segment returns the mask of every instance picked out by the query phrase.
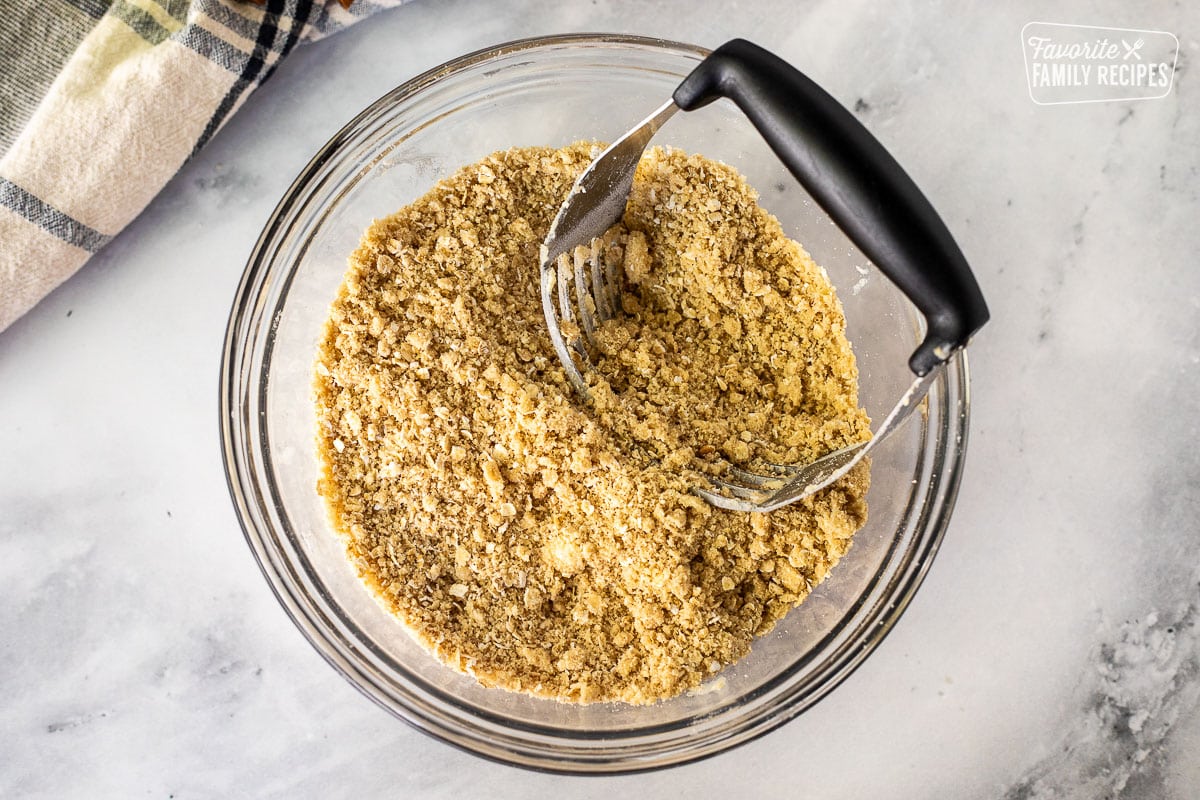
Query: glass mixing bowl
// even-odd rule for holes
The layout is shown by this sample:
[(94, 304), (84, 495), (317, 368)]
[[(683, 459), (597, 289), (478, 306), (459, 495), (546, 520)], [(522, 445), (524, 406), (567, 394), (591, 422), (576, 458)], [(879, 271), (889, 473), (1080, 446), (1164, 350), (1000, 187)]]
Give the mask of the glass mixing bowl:
[[(231, 494), (249, 543), (282, 606), (315, 648), (358, 689), (390, 712), (437, 738), (495, 760), (541, 769), (593, 773), (654, 769), (708, 756), (762, 735), (810, 707), (843, 680), (873, 651), (906, 607), (931, 564), (953, 508), (966, 444), (968, 406), (966, 359), (958, 355), (929, 393), (926, 409), (874, 452), (868, 519), (849, 552), (805, 602), (754, 644), (751, 654), (696, 691), (650, 706), (572, 705), (486, 688), (442, 665), (419, 646), (358, 580), (316, 494), (315, 419), (310, 390), (316, 343), (350, 255), (366, 225), (414, 200), (455, 169), (495, 151), (517, 145), (564, 145), (580, 139), (612, 140), (665, 100), (707, 51), (697, 47), (653, 39), (589, 34), (526, 40), (460, 58), (397, 87), (351, 121), (313, 158), (279, 203), (250, 257), (229, 320), (221, 374), (221, 417), (224, 457)], [(736, 108), (726, 101), (676, 117), (654, 139), (733, 164), (759, 189), (763, 203), (826, 269), (841, 297), (860, 370), (861, 400), (874, 420), (881, 420), (911, 380), (905, 361), (920, 339), (922, 323), (911, 305), (848, 241), (788, 174)]]

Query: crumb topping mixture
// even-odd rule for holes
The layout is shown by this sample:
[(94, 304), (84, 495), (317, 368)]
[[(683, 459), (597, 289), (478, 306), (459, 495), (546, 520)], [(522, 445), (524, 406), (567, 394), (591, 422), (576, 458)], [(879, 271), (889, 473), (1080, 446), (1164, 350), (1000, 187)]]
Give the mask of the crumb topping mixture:
[(564, 148), (514, 148), (463, 168), (411, 205), (370, 226), (352, 257), (320, 345), (315, 377), (321, 493), (361, 577), (417, 638), (442, 661), (488, 685), (567, 701), (651, 703), (691, 688), (733, 662), (827, 575), (866, 518), (867, 465), (815, 496), (767, 515), (716, 510), (688, 491), (705, 472), (759, 461), (804, 462), (869, 436), (868, 419), (857, 403), (857, 374), (839, 303), (824, 273), (757, 203), (756, 194), (732, 168), (701, 157), (655, 147), (642, 159), (624, 220), (606, 235), (603, 257), (620, 265), (625, 278), (624, 315), (601, 326), (588, 404), (575, 395), (550, 345), (539, 295), (539, 247), (561, 202), (596, 152), (595, 144), (580, 143)]

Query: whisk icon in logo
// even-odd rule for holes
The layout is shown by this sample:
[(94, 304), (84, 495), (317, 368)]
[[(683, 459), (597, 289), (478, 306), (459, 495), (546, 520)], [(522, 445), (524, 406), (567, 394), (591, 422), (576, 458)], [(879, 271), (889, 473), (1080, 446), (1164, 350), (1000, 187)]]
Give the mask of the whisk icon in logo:
[(1021, 33), (1029, 92), (1033, 101), (1042, 105), (1152, 99), (1162, 98), (1170, 94), (1178, 52), (1178, 39), (1174, 34), (1164, 31), (1101, 27), (1040, 22), (1030, 22), (1023, 27)]

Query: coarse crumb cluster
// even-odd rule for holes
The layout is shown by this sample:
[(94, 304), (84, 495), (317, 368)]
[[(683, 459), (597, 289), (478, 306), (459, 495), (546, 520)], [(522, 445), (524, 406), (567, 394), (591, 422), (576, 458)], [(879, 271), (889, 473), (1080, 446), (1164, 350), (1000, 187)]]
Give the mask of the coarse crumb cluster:
[(762, 208), (747, 183), (729, 166), (673, 150), (651, 149), (639, 167), (624, 221), (607, 234), (604, 258), (617, 260), (626, 277), (625, 315), (603, 325), (588, 404), (574, 394), (547, 336), (539, 294), (539, 245), (575, 178), (597, 151), (590, 143), (562, 148), (515, 148), (465, 167), (399, 212), (370, 226), (352, 257), (320, 346), (315, 379), (321, 494), (362, 578), (418, 639), (446, 663), (486, 684), (567, 701), (650, 703), (691, 688), (747, 653), (751, 644), (826, 577), (866, 518), (867, 466), (811, 498), (766, 515), (719, 511), (688, 491), (705, 472), (733, 463), (805, 461), (869, 436), (868, 419), (857, 403), (857, 373), (838, 301), (823, 272)]

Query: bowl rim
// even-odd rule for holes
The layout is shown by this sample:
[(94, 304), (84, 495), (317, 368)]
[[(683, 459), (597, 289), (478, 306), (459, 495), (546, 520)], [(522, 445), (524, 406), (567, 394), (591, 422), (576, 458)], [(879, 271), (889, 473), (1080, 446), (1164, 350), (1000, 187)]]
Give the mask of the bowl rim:
[[(934, 432), (933, 475), (915, 526), (926, 534), (892, 572), (888, 585), (898, 584), (898, 592), (883, 594), (889, 604), (871, 617), (872, 627), (864, 639), (848, 640), (815, 682), (815, 690), (715, 728), (701, 747), (671, 739), (648, 751), (622, 752), (620, 745), (637, 750), (637, 737), (655, 734), (653, 725), (589, 736), (587, 731), (570, 730), (570, 741), (580, 744), (603, 739), (614, 745), (604, 752), (564, 753), (562, 745), (551, 748), (504, 736), (505, 731), (523, 731), (543, 737), (565, 734), (565, 729), (486, 718), (471, 706), (469, 720), (459, 715), (448, 721), (435, 705), (463, 706), (451, 695), (416, 678), (419, 691), (434, 693), (433, 699), (403, 695), (381, 687), (375, 657), (347, 637), (348, 620), (331, 619), (304, 588), (304, 583), (269, 518), (276, 494), (273, 472), (257, 462), (266, 449), (266, 395), (277, 313), (296, 273), (297, 261), (274, 287), (269, 281), (278, 269), (272, 263), (272, 249), (287, 225), (296, 222), (290, 212), (305, 205), (306, 189), (362, 124), (400, 100), (413, 98), (446, 78), (491, 60), (533, 50), (574, 45), (612, 45), (671, 51), (701, 59), (710, 51), (701, 47), (660, 38), (607, 33), (574, 33), (526, 38), (480, 49), (436, 66), (386, 92), (342, 126), (310, 160), (284, 192), (253, 247), (231, 305), (220, 367), (219, 404), (222, 457), (227, 486), (246, 541), (279, 604), (317, 652), (359, 692), (408, 724), (441, 741), (493, 761), (553, 773), (624, 774), (681, 765), (720, 753), (763, 736), (811, 707), (848, 678), (896, 625), (920, 586), (940, 546), (957, 498), (967, 447), (970, 399), (966, 353), (958, 353), (931, 390), (941, 399), (941, 429), (932, 432), (927, 421), (924, 437)], [(760, 695), (789, 678), (804, 661), (799, 659), (753, 694)], [(878, 582), (884, 567), (844, 618), (854, 613)], [(252, 368), (260, 336), (267, 343), (260, 366)], [(686, 720), (665, 726), (669, 731), (687, 730)], [(261, 419), (251, 419), (250, 408), (258, 408)], [(267, 289), (278, 295), (278, 302), (269, 301)], [(265, 495), (259, 477), (265, 477), (268, 491)], [(897, 546), (895, 535), (888, 554)]]

